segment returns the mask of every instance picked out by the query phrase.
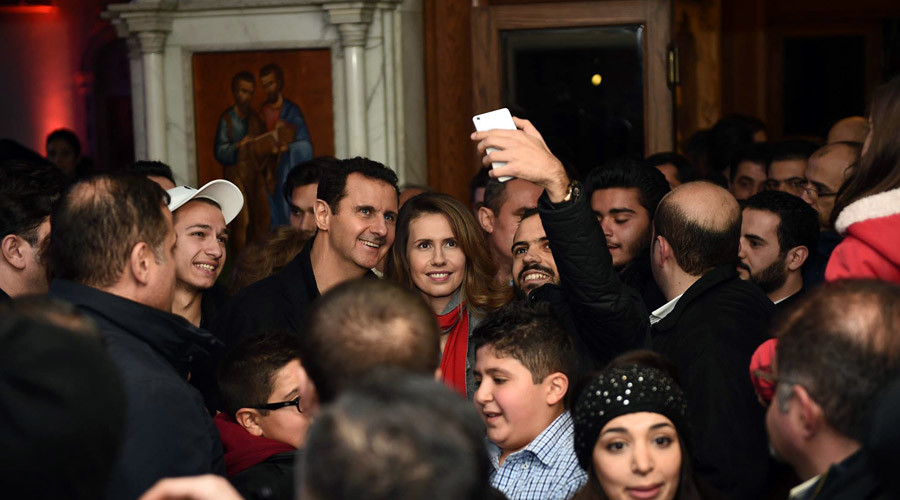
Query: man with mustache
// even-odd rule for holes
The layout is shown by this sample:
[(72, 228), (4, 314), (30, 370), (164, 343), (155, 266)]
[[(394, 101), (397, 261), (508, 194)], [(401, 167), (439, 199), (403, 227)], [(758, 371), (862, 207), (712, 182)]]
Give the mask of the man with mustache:
[[(505, 144), (507, 150), (520, 152), (525, 157), (542, 157), (549, 161), (524, 164), (517, 177), (535, 184), (544, 190), (538, 199), (537, 208), (528, 210), (524, 213), (513, 238), (512, 253), (513, 257), (512, 270), (515, 289), (520, 297), (527, 295), (528, 300), (549, 302), (556, 315), (573, 339), (579, 356), (578, 371), (584, 373), (598, 369), (620, 353), (648, 346), (648, 315), (637, 292), (621, 282), (613, 266), (609, 252), (597, 252), (606, 245), (603, 230), (591, 211), (590, 201), (580, 184), (569, 179), (561, 163), (550, 153), (536, 129), (528, 121), (520, 120), (519, 125), (526, 133), (512, 136), (517, 142)], [(554, 168), (542, 168), (549, 163)]]
[(819, 234), (817, 212), (800, 198), (780, 191), (763, 191), (746, 200), (742, 213), (741, 236), (738, 257), (737, 270), (741, 278), (755, 283), (773, 302), (777, 311), (787, 308), (803, 291), (802, 271), (811, 251), (815, 250)]

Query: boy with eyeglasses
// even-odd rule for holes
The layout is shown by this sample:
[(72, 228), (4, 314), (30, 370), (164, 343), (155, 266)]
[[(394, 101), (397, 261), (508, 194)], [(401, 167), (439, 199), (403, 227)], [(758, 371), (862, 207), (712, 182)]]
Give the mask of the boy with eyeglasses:
[(218, 373), (218, 382), (226, 411), (217, 415), (214, 419), (222, 440), (228, 477), (237, 490), (246, 498), (293, 499), (293, 472), (295, 451), (304, 445), (311, 418), (308, 410), (317, 398), (314, 388), (301, 364), (296, 337), (283, 332), (269, 332), (249, 337), (237, 345), (223, 360)]

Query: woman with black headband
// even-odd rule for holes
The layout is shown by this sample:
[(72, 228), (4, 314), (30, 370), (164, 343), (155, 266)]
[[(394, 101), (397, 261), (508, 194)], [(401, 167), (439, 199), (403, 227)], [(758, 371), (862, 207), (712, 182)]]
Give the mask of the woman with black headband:
[(575, 499), (618, 499), (691, 500), (707, 498), (699, 490), (691, 469), (690, 442), (686, 401), (681, 390), (669, 374), (658, 368), (636, 364), (610, 367), (583, 385), (574, 403), (575, 449), (581, 466), (588, 472), (589, 481)]

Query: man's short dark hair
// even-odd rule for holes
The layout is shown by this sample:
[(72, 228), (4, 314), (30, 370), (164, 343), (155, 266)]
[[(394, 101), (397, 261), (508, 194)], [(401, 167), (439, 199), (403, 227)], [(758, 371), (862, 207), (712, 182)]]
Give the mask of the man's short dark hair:
[(489, 178), (485, 186), (483, 201), (483, 206), (491, 210), (495, 215), (499, 214), (501, 208), (505, 200), (505, 196), (506, 182), (501, 182), (495, 178)]
[(440, 363), (439, 329), (434, 314), (418, 294), (392, 283), (377, 279), (364, 278), (342, 283), (315, 301), (307, 317), (305, 328), (300, 336), (301, 355), (306, 370), (316, 387), (321, 403), (328, 403), (335, 399), (342, 390), (378, 367), (390, 366), (425, 375), (433, 375)]
[(288, 174), (283, 187), (283, 196), (290, 205), (293, 194), (295, 188), (319, 182), (323, 171), (332, 168), (340, 161), (335, 158), (328, 156), (321, 156), (301, 163), (293, 167)]
[(523, 213), (520, 219), (520, 223), (526, 219), (533, 216), (538, 215), (539, 215), (540, 211), (537, 207), (533, 207), (533, 208), (526, 209)]
[(271, 63), (264, 66), (260, 69), (260, 78), (270, 74), (274, 74), (278, 87), (279, 91), (283, 89), (284, 80), (284, 76), (282, 68), (277, 64)]
[(780, 249), (780, 255), (784, 256), (790, 249), (800, 246), (805, 246), (811, 253), (816, 251), (819, 234), (819, 224), (817, 211), (800, 198), (785, 192), (772, 190), (768, 190), (755, 194), (744, 202), (744, 209), (749, 208), (771, 212), (779, 217), (779, 222), (776, 232)]
[[(110, 359), (99, 340), (20, 316), (17, 312), (4, 311), (0, 316), (0, 409), (0, 481), (5, 498), (63, 498), (79, 500), (103, 498), (125, 433), (126, 398), (119, 370)], [(52, 470), (52, 479), (46, 475)]]
[(68, 143), (73, 150), (77, 158), (81, 153), (81, 146), (80, 141), (74, 131), (64, 128), (60, 128), (52, 131), (47, 137), (45, 143), (48, 144), (51, 142), (58, 140), (62, 140)]
[(312, 427), (297, 472), (304, 498), (314, 499), (349, 500), (364, 498), (371, 500), (465, 499), (476, 500), (493, 498), (489, 481), (489, 462), (483, 442), (483, 427), (472, 405), (431, 377), (409, 375), (390, 370), (378, 370), (340, 396), (336, 402), (321, 413)]
[(737, 216), (724, 228), (720, 230), (706, 227), (691, 219), (670, 197), (665, 199), (659, 204), (653, 221), (655, 234), (665, 237), (671, 245), (674, 258), (682, 270), (690, 275), (697, 276), (716, 266), (734, 264), (740, 243), (741, 219), (739, 210)]
[(226, 413), (233, 417), (242, 408), (249, 408), (266, 404), (274, 388), (275, 377), (279, 371), (292, 361), (300, 358), (299, 344), (296, 335), (278, 331), (260, 333), (244, 339), (228, 353), (220, 365), (218, 372), (218, 383)]
[(765, 143), (755, 143), (746, 146), (738, 150), (734, 156), (732, 161), (729, 165), (730, 178), (732, 183), (736, 180), (738, 165), (745, 161), (760, 165), (764, 171), (768, 172), (768, 167), (771, 161), (771, 147)]
[(684, 183), (694, 180), (693, 166), (688, 158), (676, 152), (662, 152), (648, 156), (643, 162), (649, 167), (655, 168), (662, 165), (669, 164), (673, 165), (676, 169), (676, 177), (679, 182)]
[(168, 228), (166, 217), (168, 196), (159, 185), (143, 176), (131, 174), (118, 174), (93, 177), (75, 184), (53, 210), (51, 217), (50, 255), (51, 268), (57, 277), (98, 288), (106, 288), (116, 283), (129, 260), (133, 247), (140, 242), (146, 242), (153, 251), (158, 262), (163, 262), (168, 258), (163, 247)]
[(232, 77), (231, 88), (232, 92), (235, 96), (238, 92), (239, 82), (243, 81), (247, 82), (255, 86), (255, 79), (252, 73), (245, 71), (240, 71)]
[(490, 179), (489, 174), (490, 168), (486, 167), (481, 167), (472, 179), (469, 186), (470, 201), (473, 202), (475, 201), (475, 191), (480, 188), (485, 188)]
[(730, 114), (718, 120), (710, 130), (710, 164), (711, 170), (720, 171), (735, 162), (735, 154), (744, 147), (753, 143), (754, 135), (760, 131), (765, 131), (765, 126), (758, 118), (736, 114)]
[(772, 146), (772, 154), (769, 166), (774, 162), (794, 160), (808, 160), (811, 155), (819, 148), (819, 145), (809, 141), (803, 140), (788, 140), (777, 143)]
[(38, 242), (38, 228), (50, 216), (53, 206), (61, 196), (66, 182), (64, 174), (54, 165), (11, 160), (0, 163), (0, 239), (12, 234), (21, 237), (34, 247)]
[(352, 174), (357, 173), (369, 179), (384, 182), (392, 186), (399, 198), (398, 179), (393, 170), (376, 161), (361, 157), (340, 160), (331, 167), (322, 171), (317, 192), (317, 198), (326, 202), (335, 215), (340, 202), (346, 195), (346, 185), (348, 177)]
[(664, 174), (655, 168), (646, 165), (642, 162), (630, 159), (619, 159), (592, 169), (588, 174), (585, 185), (588, 196), (592, 195), (594, 191), (601, 189), (618, 188), (636, 188), (639, 193), (639, 202), (647, 211), (650, 218), (652, 219), (661, 199), (671, 190)]
[(132, 163), (125, 167), (124, 171), (130, 173), (146, 176), (164, 177), (176, 185), (172, 170), (170, 166), (160, 161), (139, 160)]
[(551, 311), (548, 302), (532, 302), (525, 300), (516, 300), (487, 315), (474, 331), (471, 340), (475, 351), (489, 345), (497, 357), (510, 357), (518, 361), (528, 369), (535, 384), (541, 383), (548, 375), (559, 372), (565, 374), (573, 383), (577, 364), (576, 352), (571, 338)]
[(807, 293), (775, 329), (779, 341), (776, 367), (779, 383), (775, 402), (784, 410), (787, 397), (784, 390), (793, 384), (802, 385), (823, 411), (825, 420), (842, 435), (861, 441), (866, 433), (867, 422), (881, 392), (896, 378), (900, 364), (900, 338), (896, 335), (900, 328), (900, 287), (885, 281), (843, 280), (823, 284)]

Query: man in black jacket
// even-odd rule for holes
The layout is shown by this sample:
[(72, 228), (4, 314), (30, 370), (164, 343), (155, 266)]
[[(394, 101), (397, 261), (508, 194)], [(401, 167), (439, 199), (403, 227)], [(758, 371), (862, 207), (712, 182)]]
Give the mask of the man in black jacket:
[(651, 269), (668, 302), (651, 313), (652, 347), (675, 364), (688, 402), (695, 441), (694, 456), (697, 474), (727, 498), (758, 499), (768, 485), (768, 454), (761, 408), (756, 399), (747, 369), (753, 352), (763, 342), (773, 309), (772, 302), (753, 284), (739, 279), (734, 264), (740, 236), (741, 214), (737, 201), (724, 189), (707, 182), (693, 182), (681, 185), (664, 198), (657, 209), (651, 246)]
[(211, 335), (170, 312), (175, 285), (174, 234), (171, 214), (166, 207), (167, 195), (158, 185), (140, 175), (97, 176), (76, 185), (52, 212), (51, 264), (58, 278), (51, 285), (50, 295), (72, 303), (95, 321), (103, 337), (106, 350), (121, 373), (126, 393), (126, 416), (124, 437), (107, 490), (107, 498), (136, 498), (162, 477), (224, 472), (221, 445), (213, 422), (204, 407), (201, 395), (187, 383), (191, 362), (219, 344)]
[[(845, 500), (872, 500), (898, 497), (888, 492), (897, 490), (896, 413), (891, 415), (887, 406), (876, 412), (879, 400), (897, 376), (900, 363), (900, 344), (895, 336), (900, 326), (900, 287), (886, 282), (848, 280), (823, 284), (807, 293), (775, 331), (779, 341), (777, 354), (775, 395), (766, 415), (766, 425), (773, 450), (779, 457), (792, 466), (803, 483), (792, 490), (791, 499)], [(868, 446), (862, 444), (868, 435)]]
[(666, 302), (653, 277), (650, 267), (649, 249), (652, 221), (659, 202), (670, 190), (664, 175), (656, 169), (638, 161), (624, 159), (616, 160), (591, 170), (585, 181), (586, 195), (593, 211), (601, 225), (605, 239), (605, 243), (620, 280), (639, 292), (648, 310), (654, 310)]
[(591, 212), (589, 201), (580, 184), (570, 180), (563, 166), (547, 149), (537, 131), (527, 121), (520, 121), (525, 131), (516, 144), (506, 143), (507, 153), (518, 153), (530, 161), (516, 164), (516, 176), (544, 189), (538, 200), (538, 209), (526, 211), (513, 238), (513, 278), (517, 291), (528, 294), (529, 300), (547, 301), (573, 338), (579, 357), (579, 372), (584, 373), (599, 369), (622, 352), (648, 347), (648, 327), (647, 314), (639, 294), (621, 282), (614, 268), (603, 230)]
[(378, 162), (359, 157), (340, 161), (328, 169), (324, 169), (319, 183), (315, 211), (318, 233), (283, 270), (240, 291), (224, 306), (211, 330), (228, 346), (234, 346), (241, 338), (269, 329), (283, 330), (299, 334), (309, 306), (321, 294), (340, 283), (366, 275), (386, 255), (394, 239), (398, 202), (397, 176), (394, 172)]

